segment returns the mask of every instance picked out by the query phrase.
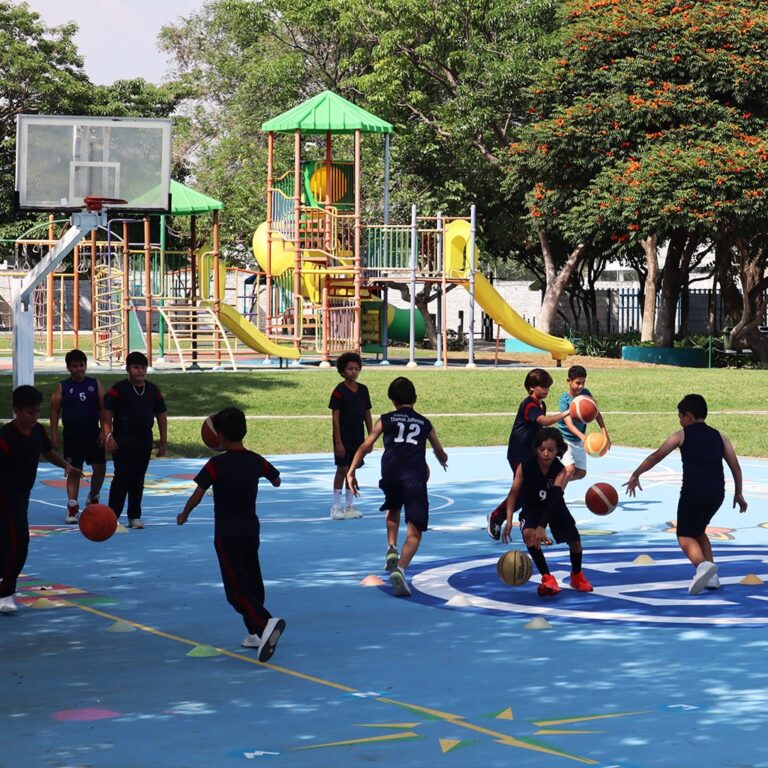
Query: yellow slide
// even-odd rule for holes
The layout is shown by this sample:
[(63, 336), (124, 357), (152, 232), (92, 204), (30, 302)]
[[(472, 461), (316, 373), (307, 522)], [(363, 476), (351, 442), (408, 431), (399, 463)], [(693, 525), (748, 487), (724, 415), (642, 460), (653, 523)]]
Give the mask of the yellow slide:
[[(300, 355), (299, 351), (292, 347), (280, 345), (272, 341), (253, 324), (233, 307), (221, 301), (219, 321), (244, 344), (253, 350), (269, 355), (289, 359), (298, 359)], [(211, 276), (213, 260), (210, 250), (199, 254), (198, 265), (200, 291), (208, 306), (213, 306), (212, 295)], [(226, 273), (223, 263), (220, 267), (219, 287), (222, 294), (226, 283)]]
[[(507, 304), (489, 281), (480, 273), (475, 273), (475, 300), (490, 317), (507, 332), (524, 343), (551, 353), (552, 357), (557, 360), (564, 360), (575, 353), (574, 347), (569, 340), (551, 335), (538, 330), (527, 322)], [(446, 229), (447, 247), (447, 266), (449, 278), (468, 278), (463, 284), (466, 289), (470, 289), (469, 279), (468, 247), (470, 238), (470, 225), (468, 221), (458, 220), (450, 223)]]

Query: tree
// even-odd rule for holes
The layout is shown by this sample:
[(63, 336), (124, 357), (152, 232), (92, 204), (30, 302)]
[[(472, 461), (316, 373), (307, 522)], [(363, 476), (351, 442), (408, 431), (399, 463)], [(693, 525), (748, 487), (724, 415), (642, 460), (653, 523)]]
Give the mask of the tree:
[(18, 230), (13, 204), (15, 156), (16, 116), (22, 113), (82, 114), (84, 105), (88, 103), (91, 86), (82, 69), (83, 62), (73, 41), (77, 26), (70, 24), (48, 28), (41, 23), (39, 14), (31, 11), (26, 3), (17, 4), (4, 0), (0, 0), (0, 231), (4, 234)]
[(658, 345), (671, 343), (670, 308), (675, 306), (687, 261), (700, 245), (718, 243), (719, 258), (738, 259), (744, 300), (736, 333), (748, 338), (752, 348), (765, 348), (757, 329), (765, 261), (766, 211), (764, 187), (768, 110), (763, 95), (768, 84), (768, 11), (760, 0), (735, 0), (726, 4), (709, 0), (569, 0), (565, 7), (565, 31), (561, 54), (544, 64), (532, 107), (535, 119), (523, 129), (514, 150), (513, 173), (526, 184), (531, 219), (562, 232), (576, 242), (608, 239), (618, 251), (642, 244), (648, 257), (646, 311), (658, 279), (654, 261), (657, 244), (669, 241), (672, 261), (661, 277), (662, 312), (654, 334)]

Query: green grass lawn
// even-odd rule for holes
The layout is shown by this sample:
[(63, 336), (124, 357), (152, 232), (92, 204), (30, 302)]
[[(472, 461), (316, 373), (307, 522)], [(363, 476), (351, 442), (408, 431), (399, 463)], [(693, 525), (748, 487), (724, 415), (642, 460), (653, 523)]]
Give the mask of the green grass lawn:
[[(340, 379), (334, 368), (217, 373), (166, 373), (149, 376), (163, 390), (169, 409), (169, 456), (191, 457), (209, 455), (199, 438), (200, 421), (207, 415), (227, 405), (239, 406), (250, 418), (247, 446), (266, 454), (331, 452), (329, 401), (330, 392)], [(586, 382), (599, 403), (614, 443), (627, 446), (654, 448), (677, 427), (676, 404), (687, 392), (701, 393), (707, 400), (711, 411), (768, 411), (768, 372), (757, 370), (661, 368), (592, 369)], [(419, 397), (417, 408), (431, 417), (444, 446), (506, 445), (517, 406), (526, 394), (522, 384), (528, 369), (492, 368), (435, 370), (432, 366), (409, 370), (401, 366), (382, 367), (370, 365), (364, 368), (360, 379), (371, 391), (374, 418), (392, 407), (386, 397), (387, 386), (395, 376), (406, 375), (414, 381)], [(730, 437), (739, 455), (768, 457), (768, 433), (765, 414), (711, 413), (708, 422)], [(560, 394), (565, 390), (565, 369), (552, 372), (555, 380), (548, 402), (550, 410), (556, 409)], [(36, 383), (45, 396), (44, 417), (53, 386), (63, 375), (38, 375)], [(10, 413), (10, 382), (0, 390), (0, 405), (5, 413)], [(123, 374), (102, 375), (93, 371), (107, 387)], [(185, 421), (173, 417), (195, 417)]]

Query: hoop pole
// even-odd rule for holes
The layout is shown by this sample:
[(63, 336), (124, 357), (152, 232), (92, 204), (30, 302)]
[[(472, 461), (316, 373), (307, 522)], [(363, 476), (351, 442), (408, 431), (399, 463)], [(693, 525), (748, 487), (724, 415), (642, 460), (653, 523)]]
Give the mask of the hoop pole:
[(301, 333), (300, 321), (301, 305), (301, 259), (302, 253), (301, 238), (301, 132), (298, 128), (294, 136), (294, 230), (293, 235), (295, 251), (293, 284), (294, 335), (294, 347), (300, 351)]
[(417, 207), (414, 203), (412, 207), (411, 230), (410, 259), (410, 315), (409, 338), (409, 361), (406, 367), (416, 367), (415, 354), (415, 317), (416, 305), (415, 301), (416, 283), (416, 268), (418, 241)]
[(80, 246), (74, 247), (73, 263), (74, 267), (73, 286), (73, 333), (74, 347), (79, 349), (79, 327), (80, 317), (79, 296), (80, 280), (79, 276), (80, 254)]
[(123, 250), (122, 261), (123, 265), (122, 284), (123, 298), (122, 296), (123, 314), (123, 361), (130, 351), (130, 303), (129, 288), (130, 252), (128, 225), (126, 221), (122, 222), (123, 237), (122, 250)]
[[(265, 317), (265, 332), (269, 337), (272, 333), (272, 243), (273, 221), (273, 209), (272, 202), (274, 178), (273, 158), (274, 152), (274, 132), (270, 131), (268, 135), (267, 180), (267, 199), (266, 203), (267, 237), (266, 270), (266, 276), (265, 280), (266, 290)], [(258, 305), (257, 307), (257, 326), (258, 324)]]
[(354, 134), (354, 184), (355, 188), (354, 199), (354, 301), (355, 305), (353, 326), (354, 342), (354, 348), (359, 354), (361, 351), (362, 304), (361, 297), (361, 282), (362, 278), (361, 269), (362, 228), (361, 217), (361, 131), (358, 127)]
[[(213, 246), (213, 265), (214, 311), (217, 321), (220, 321), (222, 297), (225, 297), (226, 285), (226, 273), (225, 276), (225, 282), (223, 286), (221, 285), (220, 274), (220, 266), (221, 262), (220, 253), (220, 238), (219, 215), (218, 209), (212, 212)], [(221, 366), (221, 342), (219, 334), (217, 332), (214, 336), (215, 357), (217, 366)], [(235, 298), (235, 306), (237, 301)]]
[[(55, 290), (53, 272), (50, 272), (47, 277), (46, 316), (46, 355), (50, 360), (53, 356), (53, 346), (54, 342), (53, 338), (54, 330), (54, 307), (53, 303)], [(53, 214), (49, 214), (48, 221), (48, 238), (52, 243), (55, 239), (55, 231), (54, 218)]]

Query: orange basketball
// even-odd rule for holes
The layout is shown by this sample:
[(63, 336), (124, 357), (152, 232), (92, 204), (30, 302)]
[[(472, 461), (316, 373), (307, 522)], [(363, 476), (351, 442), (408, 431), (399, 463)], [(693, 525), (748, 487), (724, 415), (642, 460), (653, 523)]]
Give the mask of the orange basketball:
[(608, 438), (601, 432), (594, 432), (589, 434), (588, 434), (584, 442), (584, 448), (588, 455), (595, 458), (603, 456), (608, 451), (609, 445)]
[(81, 513), (78, 520), (79, 529), (86, 538), (92, 541), (98, 542), (107, 540), (115, 533), (117, 526), (117, 518), (113, 510), (105, 504), (89, 504)]
[(207, 447), (213, 450), (222, 450), (221, 439), (213, 425), (213, 414), (205, 419), (201, 427), (201, 439)]
[(595, 419), (598, 413), (598, 408), (596, 403), (591, 397), (584, 395), (579, 395), (572, 400), (569, 406), (569, 412), (572, 419), (578, 421), (585, 423), (589, 423)]
[(600, 515), (608, 515), (618, 506), (618, 492), (613, 486), (607, 483), (601, 482), (593, 485), (586, 491), (585, 502), (587, 507), (593, 514)]

